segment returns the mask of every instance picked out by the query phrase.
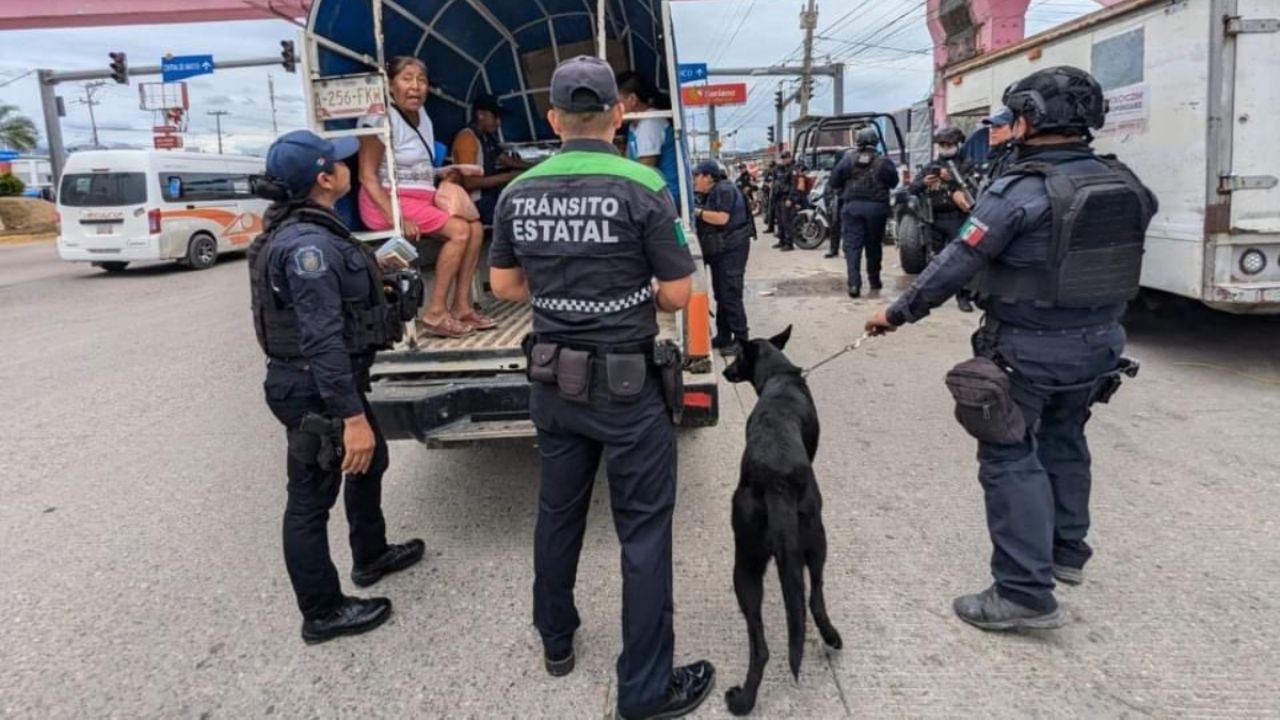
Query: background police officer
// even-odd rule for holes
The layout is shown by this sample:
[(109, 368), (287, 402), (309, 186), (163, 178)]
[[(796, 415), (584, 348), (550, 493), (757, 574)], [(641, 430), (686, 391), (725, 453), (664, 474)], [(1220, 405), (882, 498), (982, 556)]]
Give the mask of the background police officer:
[[(977, 355), (990, 358), (1011, 375), (1012, 397), (1027, 430), (1013, 443), (979, 442), (979, 478), (984, 489), (989, 531), (994, 547), (991, 563), (995, 584), (983, 592), (957, 598), (953, 609), (963, 620), (984, 629), (1054, 628), (1066, 622), (1053, 593), (1055, 581), (1078, 584), (1091, 551), (1085, 539), (1089, 525), (1090, 457), (1084, 431), (1091, 403), (1112, 393), (1126, 335), (1119, 322), (1128, 300), (1137, 295), (1144, 232), (1156, 208), (1156, 199), (1125, 166), (1090, 149), (1091, 130), (1103, 126), (1105, 105), (1100, 85), (1084, 70), (1062, 66), (1039, 71), (1012, 85), (1003, 98), (1016, 117), (1012, 132), (1019, 143), (1019, 161), (982, 196), (957, 238), (930, 265), (906, 294), (867, 321), (867, 331), (880, 333), (922, 318), (981, 271), (978, 300), (987, 314), (974, 342)], [(1055, 207), (1073, 211), (1073, 218), (1055, 217)], [(1005, 414), (994, 404), (985, 410), (994, 418)]]
[(783, 152), (780, 156), (778, 164), (774, 172), (772, 190), (775, 206), (776, 236), (779, 240), (771, 248), (786, 251), (794, 250), (793, 239), (794, 228), (797, 209), (794, 203), (796, 192), (796, 165), (790, 152)]
[(302, 129), (282, 136), (270, 147), (266, 165), (268, 176), (259, 186), (260, 194), (276, 201), (265, 214), (266, 233), (255, 240), (249, 252), (253, 312), (258, 339), (269, 360), (264, 390), (269, 408), (288, 431), (288, 496), (283, 528), (285, 563), (303, 616), (302, 637), (309, 644), (370, 630), (387, 620), (392, 606), (386, 598), (362, 599), (344, 596), (329, 551), (326, 520), (345, 478), (345, 506), (354, 565), (351, 580), (361, 588), (421, 560), (425, 544), (417, 538), (401, 545), (388, 545), (380, 503), (381, 479), (388, 463), (387, 446), (365, 399), (372, 354), (399, 335), (400, 321), (387, 306), (377, 264), (332, 211), (335, 203), (350, 190), (350, 172), (343, 160), (355, 154), (359, 146), (351, 137), (331, 142)]
[(846, 256), (848, 295), (854, 298), (860, 297), (862, 284), (861, 263), (864, 247), (867, 258), (867, 277), (872, 290), (882, 289), (881, 270), (884, 236), (889, 213), (890, 191), (900, 183), (897, 168), (893, 162), (878, 151), (879, 137), (875, 127), (866, 127), (857, 132), (854, 148), (837, 163), (828, 182), (829, 189), (841, 197), (841, 232)]
[(564, 142), (562, 151), (524, 174), (507, 188), (499, 202), (491, 258), (491, 284), (498, 298), (531, 302), (535, 316), (530, 355), (531, 415), (537, 428), (541, 462), (540, 500), (535, 535), (534, 621), (543, 639), (547, 672), (559, 677), (574, 669), (573, 635), (580, 622), (574, 599), (575, 578), (596, 470), (603, 455), (607, 469), (615, 527), (622, 546), (623, 600), (623, 648), (618, 660), (617, 712), (625, 718), (676, 717), (693, 710), (711, 691), (715, 669), (706, 661), (673, 669), (672, 514), (676, 493), (676, 437), (654, 357), (658, 310), (672, 313), (688, 304), (695, 267), (664, 179), (651, 168), (618, 157), (611, 142), (624, 118), (612, 69), (599, 58), (579, 57), (563, 62), (552, 76), (548, 121)]
[(1011, 142), (1012, 134), (1013, 114), (1007, 107), (1003, 107), (981, 121), (988, 130), (988, 146), (984, 156), (980, 161), (976, 161), (973, 167), (973, 174), (980, 195), (1000, 176), (1013, 155), (1015, 144)]
[(698, 236), (704, 259), (711, 272), (716, 308), (715, 316), (717, 332), (711, 345), (726, 355), (734, 355), (738, 343), (746, 343), (748, 339), (748, 325), (743, 296), (746, 270), (751, 242), (755, 234), (754, 221), (742, 192), (726, 178), (719, 164), (711, 159), (698, 162), (693, 171), (694, 190), (703, 198), (695, 212)]
[[(929, 164), (922, 175), (909, 185), (909, 191), (930, 204), (932, 220), (927, 226), (930, 235), (932, 251), (936, 254), (955, 236), (967, 217), (970, 209), (968, 198), (956, 173), (963, 174), (968, 169), (958, 164), (958, 154), (960, 146), (964, 141), (964, 133), (956, 127), (944, 126), (936, 131), (933, 138), (937, 153), (937, 160)], [(962, 289), (956, 292), (957, 304), (962, 312), (974, 312), (968, 290)]]

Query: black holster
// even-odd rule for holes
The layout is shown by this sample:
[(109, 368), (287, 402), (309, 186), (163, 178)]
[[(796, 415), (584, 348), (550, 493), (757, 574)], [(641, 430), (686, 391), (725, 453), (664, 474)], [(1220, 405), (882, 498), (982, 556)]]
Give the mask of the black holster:
[(1089, 404), (1101, 403), (1105, 404), (1109, 402), (1123, 384), (1124, 377), (1136, 378), (1140, 370), (1140, 363), (1136, 360), (1126, 357), (1121, 357), (1115, 369), (1099, 378), (1095, 386), (1094, 393)]
[(684, 404), (683, 381), (683, 367), (682, 354), (678, 345), (671, 340), (663, 340), (655, 344), (654, 355), (654, 363), (659, 369), (662, 381), (664, 399), (671, 413), (673, 422), (677, 425), (681, 423)]
[(344, 452), (343, 441), (344, 422), (340, 419), (325, 417), (315, 413), (308, 413), (303, 416), (298, 428), (288, 432), (288, 451), (291, 457), (302, 463), (317, 465), (322, 470), (329, 473), (336, 472), (341, 469)]

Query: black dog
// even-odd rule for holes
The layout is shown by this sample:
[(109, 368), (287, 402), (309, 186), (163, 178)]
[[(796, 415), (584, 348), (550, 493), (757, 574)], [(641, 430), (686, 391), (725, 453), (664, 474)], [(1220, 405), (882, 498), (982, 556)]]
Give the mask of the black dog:
[(810, 575), (810, 608), (824, 642), (832, 648), (842, 648), (842, 639), (827, 615), (823, 591), (823, 570), (827, 549), (825, 530), (821, 517), (821, 497), (812, 465), (819, 441), (819, 422), (813, 399), (800, 370), (781, 353), (791, 335), (791, 326), (769, 341), (753, 339), (740, 348), (736, 361), (723, 372), (729, 382), (751, 382), (759, 399), (748, 420), (739, 485), (733, 497), (732, 523), (735, 541), (734, 589), (747, 623), (750, 647), (749, 669), (743, 686), (728, 689), (725, 697), (731, 713), (744, 716), (754, 708), (768, 654), (761, 613), (764, 575), (771, 557), (776, 560), (787, 617), (789, 667), (797, 681), (803, 655), (805, 626), (803, 569), (807, 565)]

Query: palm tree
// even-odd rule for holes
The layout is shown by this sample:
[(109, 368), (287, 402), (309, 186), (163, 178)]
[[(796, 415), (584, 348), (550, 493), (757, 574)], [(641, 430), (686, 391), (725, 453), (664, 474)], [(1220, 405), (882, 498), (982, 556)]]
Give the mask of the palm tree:
[(18, 114), (16, 105), (0, 104), (0, 145), (6, 146), (12, 149), (24, 152), (29, 152), (35, 149), (39, 137), (34, 123), (26, 117)]

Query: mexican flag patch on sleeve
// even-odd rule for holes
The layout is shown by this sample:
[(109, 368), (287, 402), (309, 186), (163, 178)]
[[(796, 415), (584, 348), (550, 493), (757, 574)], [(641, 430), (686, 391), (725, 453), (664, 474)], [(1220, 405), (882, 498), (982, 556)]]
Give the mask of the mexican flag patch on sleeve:
[(979, 220), (969, 217), (959, 231), (959, 236), (965, 243), (971, 247), (975, 247), (979, 245), (984, 237), (989, 228)]

